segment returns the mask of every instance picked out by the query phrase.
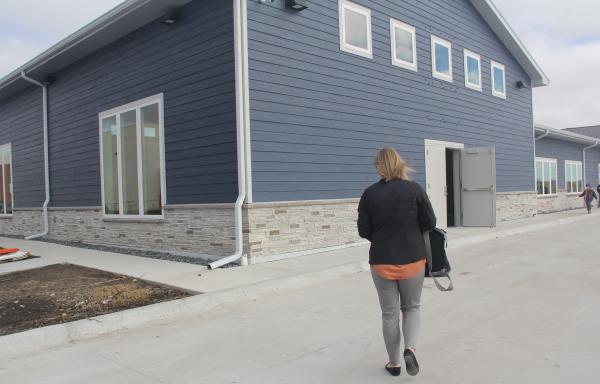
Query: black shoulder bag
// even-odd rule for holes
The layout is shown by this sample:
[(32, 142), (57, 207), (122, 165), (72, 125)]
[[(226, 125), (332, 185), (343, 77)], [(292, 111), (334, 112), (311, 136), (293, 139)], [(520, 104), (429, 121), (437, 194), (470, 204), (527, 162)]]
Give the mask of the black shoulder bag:
[[(453, 290), (453, 284), (450, 275), (451, 268), (446, 254), (447, 242), (447, 232), (441, 229), (435, 228), (432, 231), (423, 233), (424, 237), (426, 250), (426, 260), (425, 277), (432, 277), (438, 289), (445, 292)], [(448, 287), (445, 287), (438, 282), (438, 278), (442, 278), (446, 277), (449, 281)]]

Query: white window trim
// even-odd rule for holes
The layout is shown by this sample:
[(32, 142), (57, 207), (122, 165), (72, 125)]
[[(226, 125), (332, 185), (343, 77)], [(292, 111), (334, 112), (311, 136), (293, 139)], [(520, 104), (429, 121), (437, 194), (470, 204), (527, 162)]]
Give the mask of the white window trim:
[(567, 165), (575, 165), (580, 167), (581, 168), (582, 176), (581, 180), (582, 182), (582, 188), (580, 191), (572, 192), (567, 192), (567, 195), (574, 195), (582, 193), (584, 189), (583, 180), (583, 172), (582, 161), (565, 160), (564, 165), (565, 163), (565, 193), (567, 190)]
[[(413, 71), (417, 71), (417, 57), (416, 34), (416, 28), (400, 21), (394, 19), (390, 19), (391, 50), (392, 60), (392, 65), (396, 66)], [(396, 53), (396, 37), (395, 30), (400, 29), (407, 32), (411, 33), (412, 37), (413, 49), (413, 55), (412, 62), (408, 62), (398, 59)]]
[[(598, 185), (600, 185), (600, 162), (598, 165)], [(600, 196), (599, 197), (600, 199)]]
[[(10, 191), (12, 198), (11, 209), (14, 213), (14, 204), (13, 179), (14, 179), (13, 174), (13, 166), (12, 147), (11, 143), (0, 145), (0, 166), (4, 167), (3, 166), (3, 152), (8, 149), (10, 153), (10, 173), (11, 177), (10, 184)], [(6, 209), (6, 197), (5, 193), (6, 189), (5, 190), (4, 186), (6, 182), (4, 172), (2, 172), (3, 182), (3, 187), (1, 192), (2, 194), (4, 205), (2, 212), (0, 212), (0, 217), (12, 217), (13, 213), (4, 213)]]
[[(535, 159), (536, 163), (535, 172), (536, 170), (536, 195), (539, 197), (557, 196), (558, 194), (558, 163), (557, 159), (547, 158), (536, 157)], [(555, 166), (555, 176), (554, 174), (557, 184), (556, 189), (556, 193), (544, 194), (538, 194), (537, 191), (537, 162), (540, 161), (549, 163), (553, 163)], [(542, 172), (543, 170), (543, 165), (542, 167)]]
[[(506, 99), (507, 97), (506, 78), (506, 69), (505, 65), (499, 63), (492, 60), (491, 61), (491, 73), (492, 91), (492, 95), (501, 98)], [(495, 77), (494, 70), (495, 68), (501, 69), (503, 73), (503, 83), (504, 81), (503, 87), (504, 91), (503, 93), (496, 91), (495, 87), (496, 83), (496, 79)]]
[[(481, 59), (480, 55), (466, 49), (464, 49), (464, 65), (465, 81), (465, 85), (467, 88), (482, 92), (482, 76)], [(469, 75), (468, 66), (468, 58), (472, 58), (478, 61), (478, 74), (479, 84), (474, 84), (469, 81), (468, 73)]]
[[(431, 46), (432, 68), (432, 76), (439, 79), (450, 82), (453, 82), (453, 67), (452, 60), (453, 62), (452, 48), (452, 44), (448, 41), (434, 35), (431, 35)], [(449, 52), (449, 75), (442, 73), (437, 72), (436, 67), (436, 54), (435, 45), (438, 44), (447, 47)]]
[[(102, 213), (104, 218), (117, 219), (155, 220), (164, 218), (164, 210), (167, 202), (166, 193), (165, 158), (164, 129), (164, 93), (155, 95), (139, 100), (99, 113), (100, 159), (101, 185), (102, 207)], [(118, 156), (118, 168), (117, 177), (119, 193), (119, 208), (120, 214), (106, 214), (105, 204), (103, 150), (102, 119), (116, 115), (117, 123), (117, 148), (121, 149), (120, 136), (120, 113), (126, 112), (132, 110), (136, 110), (137, 132), (137, 144), (138, 186), (139, 202), (140, 206), (138, 215), (129, 215), (123, 214), (123, 197), (121, 171), (122, 173), (121, 155)], [(143, 202), (142, 198), (143, 190), (143, 177), (141, 157), (141, 138), (140, 109), (153, 104), (158, 104), (159, 122), (159, 148), (161, 181), (161, 205), (162, 211), (161, 215), (143, 215)]]
[[(372, 30), (371, 13), (370, 9), (361, 6), (346, 0), (338, 0), (339, 18), (340, 44), (340, 49), (343, 51), (371, 59), (373, 58), (372, 41)], [(368, 48), (366, 49), (347, 44), (345, 41), (345, 32), (344, 13), (345, 9), (349, 9), (355, 12), (363, 14), (367, 17), (367, 40)]]

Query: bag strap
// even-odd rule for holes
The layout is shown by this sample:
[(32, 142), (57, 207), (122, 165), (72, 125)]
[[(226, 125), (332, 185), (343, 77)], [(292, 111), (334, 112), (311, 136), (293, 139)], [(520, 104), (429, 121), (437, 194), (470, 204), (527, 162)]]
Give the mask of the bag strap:
[[(431, 270), (433, 265), (432, 258), (432, 253), (430, 237), (430, 230), (423, 233), (425, 243), (426, 253), (426, 260), (429, 267), (429, 276), (433, 278), (435, 284), (440, 291), (446, 292), (453, 291), (454, 288), (452, 280), (450, 276), (446, 271), (432, 272)], [(448, 287), (444, 287), (437, 279), (438, 277), (442, 278), (443, 277), (447, 278), (449, 281)]]

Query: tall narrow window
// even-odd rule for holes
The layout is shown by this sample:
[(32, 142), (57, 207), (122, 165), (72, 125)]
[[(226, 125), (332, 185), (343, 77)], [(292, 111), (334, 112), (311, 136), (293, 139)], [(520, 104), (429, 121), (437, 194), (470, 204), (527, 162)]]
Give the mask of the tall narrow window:
[(555, 195), (557, 192), (557, 163), (556, 159), (550, 159), (536, 158), (536, 183), (537, 195)]
[(346, 0), (339, 0), (340, 47), (340, 50), (369, 58), (373, 58), (372, 47), (371, 24), (371, 11), (367, 8), (358, 5)]
[(582, 162), (578, 161), (565, 161), (565, 188), (567, 193), (581, 193), (583, 190), (582, 165)]
[(162, 216), (164, 200), (164, 189), (162, 159), (162, 94), (121, 107), (100, 114), (103, 194), (104, 213), (109, 216), (116, 215), (140, 217), (147, 216)]
[(506, 85), (505, 66), (496, 62), (491, 61), (491, 67), (492, 89), (492, 94), (497, 97), (503, 98), (507, 98)]
[(416, 33), (415, 28), (411, 26), (396, 20), (390, 19), (391, 46), (392, 56), (392, 64), (403, 68), (417, 71)]
[(13, 212), (13, 193), (12, 170), (12, 159), (11, 144), (0, 146), (0, 190), (1, 188), (0, 197), (0, 215), (11, 215)]
[(451, 43), (438, 37), (432, 35), (431, 38), (432, 62), (432, 75), (436, 78), (451, 82), (453, 81), (452, 58), (452, 48)]
[(481, 60), (480, 55), (472, 52), (465, 49), (464, 52), (465, 76), (465, 87), (476, 90), (482, 92)]

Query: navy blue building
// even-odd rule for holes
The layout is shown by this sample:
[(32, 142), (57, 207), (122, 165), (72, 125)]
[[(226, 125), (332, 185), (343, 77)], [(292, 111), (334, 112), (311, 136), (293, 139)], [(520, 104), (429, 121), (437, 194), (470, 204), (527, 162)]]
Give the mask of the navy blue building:
[(357, 242), (355, 222), (357, 200), (365, 187), (376, 180), (372, 164), (377, 149), (394, 146), (415, 169), (414, 178), (427, 190), (442, 226), (495, 225), (496, 221), (535, 215), (538, 201), (531, 88), (549, 84), (547, 78), (490, 0), (370, 1), (327, 0), (306, 2), (308, 9), (288, 7), (286, 1), (128, 0), (0, 80), (0, 159), (3, 170), (0, 233), (80, 241), (205, 256), (246, 255), (255, 261)]

